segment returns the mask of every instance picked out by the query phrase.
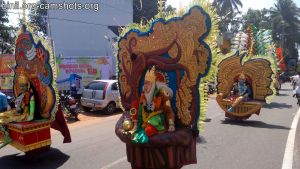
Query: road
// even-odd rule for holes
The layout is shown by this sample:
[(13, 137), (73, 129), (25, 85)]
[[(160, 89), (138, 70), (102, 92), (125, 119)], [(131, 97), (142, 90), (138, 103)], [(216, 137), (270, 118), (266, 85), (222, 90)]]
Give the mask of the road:
[[(249, 120), (242, 122), (236, 122), (229, 120), (225, 120), (223, 113), (213, 98), (209, 102), (209, 109), (207, 115), (208, 121), (204, 130), (201, 134), (200, 142), (197, 146), (197, 154), (198, 164), (183, 167), (183, 169), (281, 169), (286, 146), (286, 144), (293, 118), (298, 110), (295, 99), (291, 97), (292, 93), (290, 85), (284, 85), (282, 90), (280, 96), (276, 96), (271, 104), (264, 106), (259, 116), (252, 116)], [(104, 117), (94, 120), (85, 121), (70, 125), (73, 142), (70, 144), (62, 144), (62, 138), (57, 131), (53, 131), (53, 141), (51, 150), (29, 161), (25, 158), (23, 154), (9, 146), (6, 147), (0, 151), (0, 169), (52, 169), (56, 168), (65, 169), (130, 169), (130, 165), (127, 161), (126, 157), (125, 146), (114, 134), (114, 126), (120, 115), (120, 114), (108, 117)], [(298, 128), (297, 144), (295, 144), (295, 152), (294, 159), (300, 159), (300, 146), (300, 134)], [(300, 162), (295, 160), (293, 169), (300, 168)]]

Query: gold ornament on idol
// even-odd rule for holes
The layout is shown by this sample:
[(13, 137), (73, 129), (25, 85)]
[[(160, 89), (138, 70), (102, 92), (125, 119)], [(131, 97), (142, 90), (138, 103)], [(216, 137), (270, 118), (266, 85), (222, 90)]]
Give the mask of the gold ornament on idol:
[(129, 131), (133, 128), (133, 123), (130, 119), (126, 119), (125, 121), (124, 119), (123, 126), (124, 131), (128, 132)]

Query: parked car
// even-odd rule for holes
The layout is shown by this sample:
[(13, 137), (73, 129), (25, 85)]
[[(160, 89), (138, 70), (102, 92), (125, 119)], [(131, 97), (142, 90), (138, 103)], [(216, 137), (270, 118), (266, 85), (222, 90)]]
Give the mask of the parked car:
[(120, 101), (119, 92), (117, 86), (117, 81), (115, 80), (94, 80), (85, 87), (82, 94), (81, 101), (82, 108), (86, 111), (90, 111), (91, 109), (98, 110), (103, 110), (108, 114), (112, 114), (115, 112), (116, 108), (120, 108)]

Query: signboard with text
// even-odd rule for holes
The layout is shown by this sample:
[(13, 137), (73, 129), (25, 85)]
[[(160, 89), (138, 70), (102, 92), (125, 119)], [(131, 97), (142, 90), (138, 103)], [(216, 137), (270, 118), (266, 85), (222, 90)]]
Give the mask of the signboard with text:
[(15, 58), (13, 54), (4, 54), (0, 55), (0, 82), (1, 90), (5, 93), (9, 95), (12, 95), (13, 93), (13, 85), (14, 71), (13, 69), (15, 65)]
[(93, 80), (98, 79), (110, 79), (114, 74), (115, 76), (115, 65), (113, 57), (105, 56), (100, 56), (96, 57), (58, 57), (56, 60), (58, 74), (57, 79), (58, 83), (57, 84), (59, 90), (69, 90), (70, 86), (70, 81), (73, 80), (71, 76), (75, 74), (83, 79), (81, 79), (79, 93), (83, 92), (82, 91), (84, 86), (85, 86)]

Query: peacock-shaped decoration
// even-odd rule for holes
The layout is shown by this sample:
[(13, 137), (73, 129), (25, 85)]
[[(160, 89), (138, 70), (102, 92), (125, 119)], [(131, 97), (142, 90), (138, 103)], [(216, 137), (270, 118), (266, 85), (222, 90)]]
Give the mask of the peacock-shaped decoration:
[(270, 35), (270, 31), (266, 30), (259, 30), (258, 33), (254, 25), (250, 25), (247, 29), (247, 33), (240, 32), (237, 36), (244, 35), (245, 38), (241, 41), (234, 44), (237, 46), (248, 44), (243, 48), (235, 48), (236, 50), (234, 54), (230, 54), (222, 57), (222, 59), (219, 64), (218, 81), (217, 90), (218, 88), (218, 93), (217, 100), (220, 106), (225, 111), (225, 116), (234, 119), (239, 119), (241, 120), (249, 118), (253, 114), (259, 114), (263, 102), (269, 103), (271, 99), (276, 93), (274, 86), (276, 79), (275, 77), (277, 69), (277, 64), (276, 60), (275, 49)]

